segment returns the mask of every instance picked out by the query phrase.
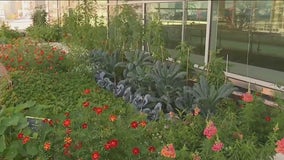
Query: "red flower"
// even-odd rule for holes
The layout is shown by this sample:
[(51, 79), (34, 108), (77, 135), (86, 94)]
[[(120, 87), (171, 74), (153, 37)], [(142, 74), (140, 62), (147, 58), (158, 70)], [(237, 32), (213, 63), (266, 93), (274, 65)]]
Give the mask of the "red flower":
[(100, 115), (102, 113), (103, 109), (100, 107), (95, 107), (94, 106), (93, 111), (95, 111), (97, 115)]
[(132, 122), (131, 123), (131, 127), (135, 129), (138, 127), (139, 123), (135, 121), (134, 121)]
[(40, 55), (44, 55), (44, 51), (42, 49), (40, 52)]
[(95, 151), (96, 152), (93, 152), (92, 156), (92, 160), (97, 160), (101, 157), (100, 156), (99, 152)]
[(71, 145), (71, 143), (64, 143), (64, 146), (62, 146), (66, 149), (68, 149)]
[(54, 123), (53, 120), (50, 119), (48, 122), (50, 126), (53, 126)]
[(18, 61), (20, 64), (23, 60), (23, 58), (22, 57), (18, 57)]
[(83, 129), (89, 128), (88, 127), (87, 123), (83, 123), (82, 126)]
[(48, 123), (50, 121), (46, 118), (41, 121), (44, 123)]
[(60, 61), (64, 60), (64, 58), (65, 57), (61, 56), (59, 58)]
[(149, 152), (155, 152), (156, 148), (153, 146), (149, 146), (148, 149)]
[(114, 139), (108, 142), (110, 143), (107, 144), (110, 144), (111, 148), (116, 148), (118, 145), (118, 140), (116, 139)]
[(84, 92), (85, 95), (90, 94), (91, 90), (89, 89), (85, 89)]
[(266, 116), (265, 119), (268, 123), (269, 122), (271, 121), (271, 117), (270, 116)]
[(90, 103), (91, 102), (86, 101), (84, 103), (83, 101), (83, 105), (86, 109), (86, 107), (89, 107)]
[(30, 137), (29, 136), (25, 136), (22, 140), (22, 143), (25, 144), (30, 141)]
[(140, 149), (136, 147), (132, 149), (132, 153), (135, 155), (138, 155), (140, 153)]
[(147, 123), (146, 121), (141, 121), (140, 124), (142, 127), (146, 127)]
[(24, 135), (23, 133), (19, 133), (18, 135), (18, 139), (23, 139)]
[(111, 145), (108, 143), (104, 145), (105, 150), (110, 150), (111, 149)]
[(71, 124), (71, 119), (67, 119), (65, 120), (64, 120), (63, 124), (65, 127), (69, 127)]

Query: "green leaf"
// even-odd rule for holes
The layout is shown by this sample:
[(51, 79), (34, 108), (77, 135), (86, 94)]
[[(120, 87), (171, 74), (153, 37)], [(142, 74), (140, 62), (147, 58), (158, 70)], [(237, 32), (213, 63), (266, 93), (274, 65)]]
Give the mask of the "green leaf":
[(7, 126), (16, 126), (18, 123), (20, 119), (21, 115), (22, 114), (17, 114), (13, 115), (7, 119), (6, 120)]
[[(0, 124), (0, 135), (3, 135), (7, 127), (5, 122), (4, 124), (3, 122), (3, 120)], [(5, 119), (6, 119), (6, 118), (5, 117)]]
[(13, 141), (9, 146), (7, 150), (7, 152), (5, 156), (5, 158), (10, 159), (15, 159), (16, 155), (17, 157), (18, 152), (18, 148), (22, 147), (21, 146), (21, 144), (17, 143), (20, 141)]
[(2, 153), (6, 148), (5, 140), (5, 136), (3, 135), (1, 135), (0, 138), (0, 153)]
[(20, 130), (26, 128), (28, 125), (27, 119), (25, 117), (21, 116), (19, 120), (19, 122), (16, 128), (16, 130)]
[(26, 146), (27, 154), (32, 155), (30, 156), (34, 156), (38, 154), (38, 150), (36, 146), (34, 145), (36, 144), (31, 143), (27, 143)]
[(35, 105), (35, 102), (31, 101), (27, 102), (22, 104), (20, 104), (15, 107), (15, 111), (16, 113), (19, 112), (23, 111), (25, 109), (30, 108), (30, 107)]

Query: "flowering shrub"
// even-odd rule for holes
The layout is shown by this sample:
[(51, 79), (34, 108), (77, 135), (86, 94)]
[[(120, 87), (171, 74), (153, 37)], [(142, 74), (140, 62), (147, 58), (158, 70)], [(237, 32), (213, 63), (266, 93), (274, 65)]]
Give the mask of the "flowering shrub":
[(24, 71), (29, 70), (37, 70), (45, 72), (51, 72), (55, 73), (59, 71), (68, 71), (67, 63), (66, 59), (67, 55), (66, 51), (58, 49), (58, 48), (47, 45), (40, 44), (37, 42), (30, 39), (17, 39), (15, 43), (11, 44), (2, 45), (0, 51), (0, 62), (3, 63), (8, 71), (13, 71), (20, 70)]

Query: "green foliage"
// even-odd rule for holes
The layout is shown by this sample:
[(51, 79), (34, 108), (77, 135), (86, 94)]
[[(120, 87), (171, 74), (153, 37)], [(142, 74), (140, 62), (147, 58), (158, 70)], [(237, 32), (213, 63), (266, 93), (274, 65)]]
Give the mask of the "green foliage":
[(90, 0), (83, 0), (83, 3), (80, 3), (76, 8), (76, 12), (78, 17), (77, 22), (77, 23), (82, 24), (93, 24), (97, 25), (97, 21), (96, 6), (96, 1)]
[(117, 70), (119, 64), (122, 60), (123, 58), (121, 53), (120, 52), (108, 53), (101, 51), (94, 50), (90, 53), (91, 65), (94, 66), (93, 71), (96, 74), (97, 71), (104, 71), (107, 75), (110, 78), (115, 80), (115, 82), (117, 82), (119, 74)]
[(33, 14), (32, 17), (34, 27), (35, 26), (43, 26), (47, 24), (47, 12), (45, 10), (41, 9), (37, 9)]
[(193, 89), (193, 93), (196, 102), (201, 109), (201, 111), (205, 116), (211, 113), (215, 113), (216, 106), (220, 100), (227, 97), (232, 94), (233, 91), (237, 89), (235, 88), (234, 88), (232, 84), (225, 84), (220, 87), (221, 88), (217, 88), (213, 85), (210, 85), (204, 76), (200, 76), (199, 83), (194, 84)]
[(57, 42), (61, 41), (63, 35), (62, 34), (62, 28), (58, 25), (34, 25), (36, 26), (32, 26), (26, 29), (27, 35), (27, 36), (31, 37), (40, 41), (51, 42)]
[(147, 92), (150, 88), (148, 87), (152, 85), (152, 82), (147, 75), (150, 71), (153, 64), (153, 60), (152, 56), (148, 53), (140, 52), (142, 51), (138, 51), (132, 52), (130, 51), (125, 53), (125, 57), (126, 61), (120, 62), (120, 63), (116, 65), (124, 68), (123, 74), (124, 80), (128, 82), (127, 83), (134, 88), (136, 88), (138, 92), (143, 93)]
[(119, 51), (127, 51), (140, 49), (142, 46), (143, 27), (141, 23), (141, 19), (132, 7), (128, 5), (123, 5), (121, 10), (119, 13), (119, 8), (116, 8), (116, 13), (117, 13), (110, 21), (108, 33), (109, 37), (108, 42), (108, 49), (112, 51), (114, 50)]
[(24, 35), (15, 30), (10, 29), (9, 26), (7, 26), (4, 22), (1, 26), (0, 31), (0, 44), (5, 44), (13, 42), (13, 40), (14, 40), (20, 37), (24, 37), (22, 36)]
[[(193, 76), (194, 72), (195, 72), (192, 64), (190, 61), (190, 55), (193, 49), (192, 46), (190, 46), (184, 42), (183, 42), (175, 48), (178, 50), (178, 54), (177, 61), (180, 62), (181, 66), (183, 70), (186, 70), (187, 74), (187, 81), (188, 81), (192, 78), (193, 78), (194, 74)], [(190, 75), (191, 73), (192, 75)]]
[(215, 86), (218, 87), (222, 86), (225, 82), (225, 73), (224, 73), (226, 65), (225, 62), (222, 57), (217, 57), (217, 56), (220, 52), (220, 50), (216, 52), (212, 52), (210, 55), (210, 60), (206, 67), (207, 70), (206, 75), (207, 78), (210, 84)]
[(25, 146), (20, 142), (22, 141), (16, 137), (18, 137), (18, 133), (23, 133), (26, 135), (32, 135), (31, 137), (29, 138), (33, 139), (35, 135), (33, 135), (32, 134), (30, 129), (26, 127), (29, 125), (25, 116), (25, 112), (28, 112), (28, 110), (33, 108), (35, 103), (31, 102), (26, 102), (28, 103), (23, 103), (18, 105), (14, 107), (8, 107), (1, 105), (0, 116), (0, 158), (11, 159), (21, 159), (24, 157), (31, 157), (36, 154), (37, 154), (38, 150), (33, 146), (34, 148), (33, 153), (29, 152), (29, 146)]
[(164, 48), (164, 42), (165, 44), (163, 37), (163, 31), (162, 24), (157, 14), (154, 14), (150, 17), (152, 18), (146, 25), (145, 34), (144, 38), (148, 48), (147, 49), (151, 54), (153, 57), (159, 59), (163, 61), (164, 60), (167, 58), (165, 55), (161, 55), (165, 52), (163, 48)]
[[(279, 129), (284, 127), (283, 118), (282, 114), (284, 113), (282, 108), (280, 107), (269, 107), (264, 104), (262, 99), (259, 97), (255, 96), (254, 98), (254, 102), (250, 103), (242, 104), (243, 108), (241, 111), (240, 118), (241, 116), (242, 121), (239, 122), (243, 123), (242, 128), (241, 127), (242, 132), (246, 133), (250, 132), (251, 133), (255, 133), (255, 137), (257, 141), (264, 145), (265, 142), (268, 141), (269, 136), (268, 138), (267, 136), (272, 128), (276, 125), (278, 125)], [(283, 135), (284, 133), (283, 131), (279, 131), (279, 135)], [(255, 126), (263, 126), (261, 127), (253, 127)]]
[[(70, 9), (68, 14), (65, 14), (63, 18), (63, 25), (62, 29), (63, 33), (63, 41), (69, 44), (74, 46), (81, 47), (88, 50), (97, 49), (101, 49), (105, 50), (107, 46), (106, 40), (107, 38), (107, 29), (102, 22), (97, 21), (99, 20), (97, 17), (95, 22), (90, 20), (88, 21), (81, 18), (85, 16), (81, 13), (82, 8), (79, 7), (74, 10)], [(92, 13), (85, 13), (89, 15), (85, 17), (87, 17), (91, 18)]]
[(90, 80), (86, 80), (82, 81), (80, 79), (84, 77), (87, 79), (86, 77), (90, 77), (80, 73), (53, 74), (40, 73), (34, 72), (16, 72), (11, 75), (13, 82), (13, 90), (8, 90), (3, 93), (2, 98), (2, 104), (9, 106), (15, 106), (23, 102), (30, 100), (38, 102), (39, 104), (43, 104), (51, 106), (50, 112), (42, 113), (42, 115), (35, 115), (39, 116), (56, 114), (62, 111), (69, 106), (73, 106), (77, 104), (77, 100), (71, 97), (78, 97), (81, 95), (81, 91), (74, 87), (75, 84), (79, 88), (83, 88), (90, 84)]
[(192, 88), (191, 88), (188, 86), (184, 86), (182, 91), (177, 91), (178, 96), (175, 100), (175, 106), (176, 106), (178, 110), (182, 111), (186, 111), (184, 112), (188, 113), (192, 111), (193, 103), (194, 105), (194, 100)]

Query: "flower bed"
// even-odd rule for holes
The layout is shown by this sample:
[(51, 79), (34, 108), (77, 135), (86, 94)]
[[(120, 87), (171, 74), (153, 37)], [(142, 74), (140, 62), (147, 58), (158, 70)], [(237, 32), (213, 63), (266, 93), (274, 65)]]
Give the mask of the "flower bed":
[[(49, 63), (46, 53), (52, 52), (51, 48), (39, 48), (39, 52), (25, 52), (24, 57), (31, 57), (24, 62), (31, 62), (37, 61), (36, 56), (40, 55), (40, 49), (43, 49), (43, 63), (36, 63), (24, 70), (16, 66), (22, 62), (15, 63), (10, 60), (18, 57), (17, 47), (25, 47), (20, 45), (5, 52), (9, 57), (9, 61), (2, 57), (1, 62), (11, 66), (11, 77), (13, 81), (13, 90), (4, 90), (1, 99), (0, 126), (0, 158), (5, 159), (91, 159), (95, 160), (102, 159), (108, 160), (117, 159), (132, 160), (173, 159), (186, 160), (190, 159), (247, 160), (261, 159), (266, 160), (273, 157), (276, 152), (283, 154), (284, 117), (282, 108), (270, 108), (263, 104), (261, 98), (254, 95), (253, 101), (247, 102), (241, 101), (237, 102), (224, 96), (216, 101), (205, 99), (211, 97), (192, 96), (190, 88), (182, 86), (164, 89), (157, 82), (165, 86), (171, 84), (180, 84), (177, 77), (174, 82), (170, 79), (158, 81), (158, 78), (152, 75), (148, 77), (149, 69), (143, 67), (147, 61), (125, 61), (116, 66), (127, 66), (128, 70), (119, 69), (107, 68), (115, 65), (102, 66), (110, 63), (105, 59), (99, 59), (102, 63), (97, 63), (96, 70), (97, 76), (94, 82), (92, 73), (81, 70), (74, 69), (76, 64), (74, 59), (80, 60), (82, 56), (69, 57), (69, 54), (64, 57), (64, 63), (58, 59)], [(165, 71), (161, 72), (165, 77), (177, 69), (171, 65), (161, 62), (149, 65), (154, 72), (164, 67)], [(201, 78), (191, 89), (195, 90), (206, 87), (211, 94), (228, 91), (210, 87), (205, 78)], [(141, 91), (139, 95), (134, 93), (132, 99), (124, 94), (126, 89), (121, 94), (117, 91), (119, 84), (127, 84), (137, 91)], [(47, 71), (47, 65), (59, 61), (56, 71)], [(148, 93), (154, 99), (151, 104), (142, 102)], [(139, 90), (137, 89), (152, 84), (151, 90)], [(126, 77), (130, 79), (129, 83), (118, 83)], [(154, 79), (150, 84), (143, 81), (150, 77)], [(27, 116), (32, 116), (37, 122), (29, 120)], [(110, 60), (114, 54), (103, 57)], [(128, 76), (124, 77), (118, 74), (123, 72)], [(149, 59), (144, 55), (136, 55), (139, 57)], [(172, 67), (173, 71), (167, 71), (166, 68)], [(32, 128), (29, 123), (38, 124)], [(90, 68), (89, 64), (82, 63), (86, 67)], [(60, 50), (57, 55), (61, 55)], [(192, 92), (197, 94), (202, 92)], [(157, 93), (153, 91), (162, 91)]]

